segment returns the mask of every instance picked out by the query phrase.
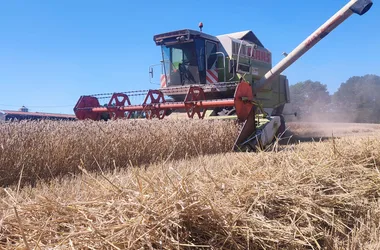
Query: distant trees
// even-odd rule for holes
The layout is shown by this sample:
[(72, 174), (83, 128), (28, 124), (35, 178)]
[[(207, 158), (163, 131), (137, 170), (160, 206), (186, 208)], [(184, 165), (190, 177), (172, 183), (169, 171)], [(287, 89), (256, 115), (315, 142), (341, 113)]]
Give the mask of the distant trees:
[(294, 111), (298, 113), (301, 119), (305, 117), (318, 116), (321, 120), (324, 117), (329, 120), (359, 122), (376, 123), (380, 123), (380, 76), (374, 75), (367, 75), (363, 76), (354, 76), (350, 78), (345, 82), (341, 84), (338, 90), (331, 96), (327, 90), (327, 86), (317, 81), (313, 81), (309, 80), (295, 84), (290, 86), (291, 100)]
[(302, 115), (309, 115), (314, 113), (326, 111), (331, 101), (331, 97), (327, 89), (327, 86), (317, 81), (306, 80), (308, 81), (300, 82), (290, 86), (290, 90), (291, 100), (294, 111)]
[(352, 119), (356, 122), (361, 122), (380, 123), (380, 77), (376, 75), (366, 75), (361, 77), (355, 76), (350, 78), (344, 83), (342, 83), (340, 87), (337, 91), (332, 97), (334, 101), (337, 111), (342, 112), (348, 112), (352, 114)]

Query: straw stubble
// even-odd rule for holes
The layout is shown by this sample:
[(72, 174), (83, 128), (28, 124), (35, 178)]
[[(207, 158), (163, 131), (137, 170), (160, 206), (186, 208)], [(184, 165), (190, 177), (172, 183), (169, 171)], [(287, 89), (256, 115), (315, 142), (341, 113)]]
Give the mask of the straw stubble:
[(86, 170), (86, 159), (81, 164), (82, 174), (48, 182), (37, 182), (36, 187), (24, 187), (18, 191), (16, 182), (14, 187), (8, 187), (1, 190), (0, 246), (7, 249), (26, 248), (26, 243), (33, 249), (53, 247), (57, 249), (255, 249), (380, 249), (380, 175), (378, 167), (380, 162), (380, 141), (378, 137), (351, 137), (322, 142), (302, 143), (278, 152), (240, 153), (225, 153), (175, 161), (170, 160), (153, 163), (146, 168), (141, 168), (137, 165), (127, 168), (105, 160), (98, 153), (97, 173)]

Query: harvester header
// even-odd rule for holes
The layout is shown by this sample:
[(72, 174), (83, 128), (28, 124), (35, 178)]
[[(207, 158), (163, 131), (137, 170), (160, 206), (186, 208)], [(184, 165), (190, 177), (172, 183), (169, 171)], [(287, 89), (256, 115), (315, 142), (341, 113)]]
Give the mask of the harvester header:
[[(325, 37), (354, 13), (361, 15), (365, 14), (372, 6), (372, 0), (352, 0), (347, 4), (315, 31), (282, 60), (272, 68), (272, 54), (263, 44), (251, 30), (216, 36), (210, 35), (202, 32), (203, 23), (199, 26), (201, 31), (186, 29), (158, 34), (153, 37), (155, 44), (161, 48), (162, 60), (160, 64), (152, 65), (149, 70), (152, 82), (155, 76), (154, 69), (159, 69), (159, 82), (160, 88), (147, 90), (81, 96), (73, 110), (79, 120), (88, 119), (97, 120), (106, 119), (128, 119), (140, 115), (148, 119), (162, 119), (174, 112), (182, 112), (187, 114), (190, 119), (196, 116), (201, 119), (217, 118), (224, 119), (234, 118), (243, 125), (240, 133), (233, 146), (233, 150), (254, 150), (258, 147), (263, 148), (272, 142), (274, 138), (281, 136), (285, 128), (285, 121), (283, 115), (284, 105), (290, 102), (289, 85), (287, 77), (281, 74), (288, 67)], [(143, 104), (132, 104), (129, 97), (143, 94), (145, 98)], [(107, 103), (101, 106), (99, 99), (110, 98)]]

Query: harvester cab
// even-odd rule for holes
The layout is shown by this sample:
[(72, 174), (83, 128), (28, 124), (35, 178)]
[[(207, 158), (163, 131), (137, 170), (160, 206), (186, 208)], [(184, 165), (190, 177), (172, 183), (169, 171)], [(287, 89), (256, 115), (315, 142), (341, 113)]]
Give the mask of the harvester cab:
[[(153, 37), (155, 44), (161, 48), (162, 58), (161, 64), (155, 65), (160, 67), (160, 88), (147, 90), (81, 96), (74, 109), (76, 116), (79, 120), (89, 119), (96, 120), (101, 120), (105, 115), (113, 119), (129, 119), (137, 113), (143, 113), (145, 118), (150, 119), (155, 118), (162, 119), (173, 111), (185, 112), (190, 119), (196, 116), (201, 119), (214, 118), (235, 118), (242, 126), (239, 134), (233, 146), (234, 151), (249, 151), (254, 150), (258, 147), (263, 148), (270, 144), (276, 136), (280, 136), (285, 128), (285, 122), (282, 115), (284, 105), (290, 101), (288, 78), (281, 73), (338, 26), (353, 14), (363, 15), (372, 7), (372, 0), (351, 0), (335, 14), (272, 68), (272, 54), (263, 44), (252, 31), (246, 31), (216, 36), (209, 35), (202, 32), (203, 24), (200, 24), (200, 31), (187, 29), (158, 34)], [(132, 104), (129, 97), (143, 94), (145, 98), (142, 104)], [(109, 98), (108, 104), (100, 105), (99, 99)], [(155, 75), (153, 65), (149, 72), (152, 79)]]
[[(246, 82), (252, 85), (256, 81), (260, 80), (272, 67), (272, 57), (271, 53), (261, 42), (252, 31), (245, 31), (217, 36), (209, 35), (200, 31), (186, 29), (155, 35), (153, 39), (156, 44), (161, 47), (162, 57), (160, 73), (160, 91), (170, 98), (175, 101), (184, 101), (188, 92), (188, 87), (190, 86), (203, 88), (206, 100), (230, 98), (234, 97), (237, 85), (242, 81)], [(265, 110), (270, 112), (290, 101), (287, 78), (283, 75), (274, 80), (269, 88), (259, 91), (256, 95), (257, 100), (260, 100), (262, 106)], [(229, 114), (234, 113), (234, 107), (216, 107), (210, 114), (217, 114), (220, 109), (227, 110)], [(150, 67), (150, 76), (152, 79), (154, 75), (154, 70), (156, 65)], [(199, 27), (203, 27), (202, 23)]]
[[(216, 74), (216, 65), (217, 53), (219, 42), (216, 38), (193, 30), (180, 30), (178, 31), (156, 35), (155, 34), (154, 38), (155, 44), (161, 46), (162, 56), (162, 63), (161, 67), (162, 71), (160, 84), (162, 88), (174, 86), (179, 86), (197, 84), (203, 84), (207, 83), (218, 82), (218, 77)], [(215, 70), (215, 73), (212, 78), (205, 79), (207, 75), (206, 71)]]

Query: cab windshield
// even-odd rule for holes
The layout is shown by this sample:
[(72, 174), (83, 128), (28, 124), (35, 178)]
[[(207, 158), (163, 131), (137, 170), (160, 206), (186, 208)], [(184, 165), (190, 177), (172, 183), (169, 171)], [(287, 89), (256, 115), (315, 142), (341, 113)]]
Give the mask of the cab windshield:
[(162, 46), (163, 57), (164, 63), (164, 70), (169, 80), (169, 85), (175, 85), (194, 84), (199, 83), (199, 72), (197, 60), (197, 54), (194, 42), (188, 43), (183, 43), (172, 45)]
[(207, 83), (206, 75), (206, 71), (216, 67), (217, 59), (217, 44), (211, 41), (207, 41), (203, 39), (195, 39), (194, 41), (185, 43), (180, 43), (172, 45), (162, 45), (163, 63), (163, 71), (166, 75), (168, 79), (168, 85), (201, 84)]
[(193, 66), (197, 66), (197, 63), (194, 43), (183, 43), (183, 44), (168, 46), (163, 46), (163, 50), (164, 58), (165, 63), (171, 63), (166, 67), (166, 71), (174, 72), (177, 72), (182, 65)]

